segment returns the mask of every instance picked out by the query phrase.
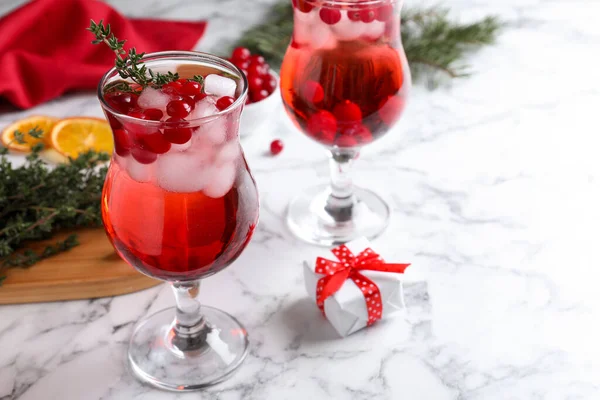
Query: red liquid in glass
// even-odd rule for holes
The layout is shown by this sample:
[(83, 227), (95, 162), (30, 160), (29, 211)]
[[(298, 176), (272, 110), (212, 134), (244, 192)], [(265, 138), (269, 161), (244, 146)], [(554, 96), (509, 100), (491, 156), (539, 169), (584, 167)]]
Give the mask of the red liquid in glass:
[[(293, 39), (284, 59), (281, 71), (281, 87), (283, 100), (288, 113), (296, 125), (311, 138), (327, 146), (353, 147), (367, 144), (383, 135), (399, 118), (403, 110), (410, 80), (409, 72), (399, 40), (400, 16), (391, 15), (385, 18), (375, 19), (368, 23), (350, 20), (352, 13), (366, 12), (364, 8), (353, 8), (341, 9), (309, 7), (306, 13), (298, 6), (306, 3), (296, 3)], [(372, 11), (378, 16), (378, 5)]]
[(169, 192), (151, 183), (142, 183), (134, 181), (119, 164), (113, 160), (103, 191), (102, 208), (106, 231), (115, 248), (124, 259), (141, 272), (159, 279), (192, 280), (213, 274), (224, 268), (237, 258), (249, 241), (258, 220), (258, 200), (252, 177), (246, 168), (239, 168), (233, 187), (222, 198), (211, 198), (201, 192), (191, 193), (181, 193)]

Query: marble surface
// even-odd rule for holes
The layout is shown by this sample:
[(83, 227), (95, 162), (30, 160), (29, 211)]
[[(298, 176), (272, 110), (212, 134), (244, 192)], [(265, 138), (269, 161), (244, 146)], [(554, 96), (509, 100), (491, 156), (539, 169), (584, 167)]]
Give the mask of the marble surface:
[[(409, 260), (427, 277), (432, 313), (427, 319), (397, 318), (339, 340), (304, 293), (301, 261), (313, 257), (319, 250), (294, 240), (283, 225), (285, 205), (294, 193), (327, 177), (327, 164), (320, 148), (292, 129), (279, 108), (270, 130), (242, 141), (262, 196), (261, 224), (250, 246), (233, 266), (203, 283), (202, 300), (238, 316), (247, 326), (253, 340), (250, 355), (235, 377), (200, 394), (171, 394), (140, 385), (125, 369), (126, 343), (136, 320), (174, 303), (167, 285), (121, 297), (59, 303), (0, 307), (0, 399), (40, 400), (289, 399), (532, 400), (592, 400), (600, 398), (600, 298), (598, 291), (600, 258), (597, 248), (600, 235), (600, 168), (598, 163), (600, 86), (600, 2), (594, 0), (458, 0), (451, 2), (452, 15), (465, 21), (494, 12), (506, 20), (506, 27), (497, 44), (469, 57), (475, 75), (432, 93), (417, 84), (403, 121), (381, 142), (366, 150), (356, 169), (356, 181), (387, 195), (394, 209), (393, 223), (375, 245), (400, 260)], [(113, 5), (128, 15), (210, 19), (211, 23), (199, 49), (215, 51), (239, 35), (242, 29), (259, 20), (272, 0), (153, 0), (110, 0)], [(2, 112), (0, 126), (27, 114), (102, 115), (92, 93), (66, 97), (25, 112)], [(275, 159), (264, 153), (275, 136), (284, 139), (287, 149)], [(2, 0), (0, 12), (7, 12), (24, 0)]]

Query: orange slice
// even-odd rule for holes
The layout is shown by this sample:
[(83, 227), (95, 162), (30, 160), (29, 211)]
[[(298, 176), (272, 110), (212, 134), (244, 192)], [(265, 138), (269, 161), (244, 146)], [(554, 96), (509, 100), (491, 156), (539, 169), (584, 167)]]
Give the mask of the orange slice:
[[(16, 121), (4, 129), (1, 134), (1, 141), (4, 146), (12, 150), (24, 152), (29, 152), (34, 145), (40, 142), (46, 144), (51, 131), (58, 120), (57, 118), (46, 116), (32, 116)], [(41, 129), (43, 133), (39, 139), (34, 138), (28, 134), (33, 128)], [(25, 143), (19, 143), (15, 138), (15, 132), (18, 131), (22, 133)]]
[(91, 150), (102, 152), (112, 153), (114, 147), (111, 129), (107, 121), (103, 119), (87, 117), (77, 117), (60, 120), (54, 127), (50, 135), (50, 142), (52, 147), (61, 154), (75, 159), (81, 153)]

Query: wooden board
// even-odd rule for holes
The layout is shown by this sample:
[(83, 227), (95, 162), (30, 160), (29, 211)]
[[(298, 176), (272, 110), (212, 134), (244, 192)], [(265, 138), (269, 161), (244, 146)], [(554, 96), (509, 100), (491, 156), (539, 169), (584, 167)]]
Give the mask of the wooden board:
[[(77, 231), (80, 245), (68, 251), (45, 260), (27, 269), (10, 269), (5, 280), (0, 288), (0, 304), (11, 304), (97, 298), (134, 292), (157, 285), (160, 281), (146, 277), (127, 264), (116, 254), (103, 229)], [(55, 242), (60, 236), (50, 242)]]

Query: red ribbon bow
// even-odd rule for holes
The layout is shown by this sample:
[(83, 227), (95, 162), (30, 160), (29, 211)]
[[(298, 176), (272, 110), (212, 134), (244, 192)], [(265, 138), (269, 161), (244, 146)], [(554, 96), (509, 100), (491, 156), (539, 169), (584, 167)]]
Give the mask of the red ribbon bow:
[(360, 273), (361, 270), (366, 270), (399, 273), (403, 273), (410, 264), (386, 264), (380, 255), (374, 252), (371, 248), (367, 248), (356, 256), (344, 245), (331, 250), (339, 262), (319, 257), (317, 258), (315, 272), (326, 275), (317, 282), (317, 305), (324, 314), (324, 301), (340, 289), (348, 278), (352, 279), (364, 296), (368, 314), (367, 327), (381, 319), (383, 306), (379, 289), (375, 283)]

